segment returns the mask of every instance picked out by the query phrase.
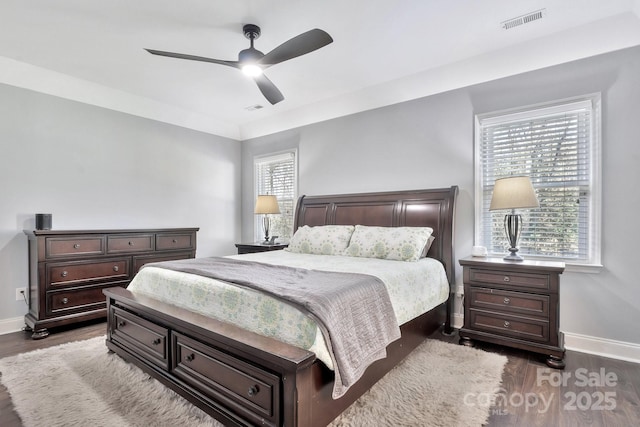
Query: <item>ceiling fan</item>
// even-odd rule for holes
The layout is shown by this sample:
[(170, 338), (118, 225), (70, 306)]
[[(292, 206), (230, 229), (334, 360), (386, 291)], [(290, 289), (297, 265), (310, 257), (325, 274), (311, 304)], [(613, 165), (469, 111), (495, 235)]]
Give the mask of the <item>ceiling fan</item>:
[(323, 30), (315, 29), (307, 31), (283, 43), (266, 54), (254, 48), (254, 42), (261, 34), (260, 28), (253, 24), (247, 24), (243, 26), (244, 35), (250, 40), (250, 47), (239, 52), (237, 61), (220, 60), (211, 58), (149, 49), (145, 49), (151, 54), (190, 60), (214, 63), (239, 69), (253, 78), (261, 92), (271, 104), (276, 104), (284, 99), (283, 95), (273, 83), (262, 72), (271, 66), (311, 52), (334, 42), (331, 36)]

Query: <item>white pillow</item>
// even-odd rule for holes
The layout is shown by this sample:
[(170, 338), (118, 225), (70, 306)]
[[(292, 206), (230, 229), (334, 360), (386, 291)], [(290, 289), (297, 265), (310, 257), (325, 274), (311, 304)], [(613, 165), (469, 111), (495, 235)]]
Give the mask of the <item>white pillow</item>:
[(433, 230), (429, 227), (375, 227), (356, 225), (348, 247), (346, 251), (346, 255), (357, 257), (378, 258), (383, 259), (409, 261), (416, 261), (420, 258)]
[(305, 225), (297, 230), (294, 234), (286, 250), (297, 253), (324, 255), (343, 255), (348, 245), (355, 227), (351, 225), (334, 225), (316, 226), (312, 227)]

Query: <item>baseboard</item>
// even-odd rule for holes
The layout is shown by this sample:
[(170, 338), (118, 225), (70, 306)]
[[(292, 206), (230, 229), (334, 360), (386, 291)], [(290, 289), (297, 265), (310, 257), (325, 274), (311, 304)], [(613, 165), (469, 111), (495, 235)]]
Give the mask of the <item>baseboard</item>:
[(25, 325), (24, 316), (20, 316), (20, 317), (4, 319), (0, 319), (0, 335), (20, 331)]
[(640, 363), (640, 344), (619, 341), (602, 338), (570, 333), (564, 333), (565, 343), (565, 349), (607, 357), (636, 363)]

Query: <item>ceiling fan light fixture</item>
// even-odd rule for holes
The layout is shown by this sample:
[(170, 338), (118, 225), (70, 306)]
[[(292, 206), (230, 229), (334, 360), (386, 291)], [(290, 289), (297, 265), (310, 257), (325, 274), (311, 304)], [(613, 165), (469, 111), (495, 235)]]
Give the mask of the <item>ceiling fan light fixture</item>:
[(246, 64), (242, 66), (242, 70), (245, 75), (252, 77), (256, 77), (262, 74), (262, 72), (263, 72), (261, 67), (255, 64)]

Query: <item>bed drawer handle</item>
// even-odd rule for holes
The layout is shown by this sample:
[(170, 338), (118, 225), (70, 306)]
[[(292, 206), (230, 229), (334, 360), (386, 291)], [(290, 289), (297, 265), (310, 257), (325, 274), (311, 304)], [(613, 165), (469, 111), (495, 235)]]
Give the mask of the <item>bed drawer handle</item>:
[(504, 277), (503, 281), (506, 282), (510, 282), (510, 277), (508, 276), (504, 276)]
[(195, 357), (196, 356), (192, 353), (188, 355), (185, 358), (186, 361), (189, 362), (193, 361)]
[(68, 272), (67, 271), (63, 271), (61, 274), (61, 277), (66, 277), (68, 276)]
[(157, 338), (153, 340), (152, 344), (154, 345), (158, 345), (163, 341), (159, 338)]
[(117, 266), (113, 266), (113, 270), (114, 272), (118, 272), (119, 271), (119, 267), (116, 265)]
[(510, 303), (510, 298), (506, 297), (505, 297), (503, 301), (505, 305), (511, 304)]
[(130, 241), (128, 243), (129, 246), (134, 246), (134, 242)]
[(63, 303), (61, 304), (67, 304), (68, 302), (68, 298), (63, 298), (61, 302)]
[(120, 328), (124, 327), (126, 324), (127, 323), (123, 320), (122, 320), (118, 322), (117, 325)]
[(508, 321), (504, 321), (504, 326), (505, 328), (509, 328), (510, 326), (510, 322)]
[(248, 395), (252, 397), (258, 394), (259, 390), (259, 389), (258, 385), (252, 385), (248, 390)]
[(80, 244), (79, 243), (75, 243), (73, 246), (74, 249), (78, 249), (80, 248)]
[(176, 239), (172, 239), (172, 243), (175, 243), (173, 244), (177, 243), (177, 240)]

